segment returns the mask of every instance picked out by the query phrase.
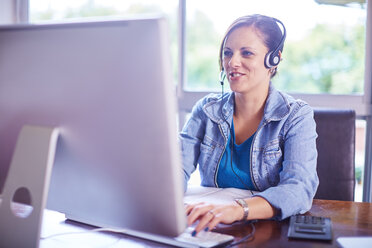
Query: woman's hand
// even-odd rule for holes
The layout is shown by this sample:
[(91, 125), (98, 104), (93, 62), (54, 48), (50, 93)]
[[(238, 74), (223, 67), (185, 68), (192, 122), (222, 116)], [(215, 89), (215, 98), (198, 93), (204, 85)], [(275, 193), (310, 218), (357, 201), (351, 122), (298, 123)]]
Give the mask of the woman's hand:
[(194, 236), (203, 229), (207, 231), (213, 229), (217, 224), (221, 223), (226, 224), (230, 224), (236, 221), (241, 220), (244, 214), (244, 210), (238, 204), (234, 203), (227, 205), (217, 205), (206, 203), (199, 203), (195, 204), (186, 205), (187, 223), (189, 226), (198, 221), (200, 221), (195, 228), (195, 231), (191, 234)]

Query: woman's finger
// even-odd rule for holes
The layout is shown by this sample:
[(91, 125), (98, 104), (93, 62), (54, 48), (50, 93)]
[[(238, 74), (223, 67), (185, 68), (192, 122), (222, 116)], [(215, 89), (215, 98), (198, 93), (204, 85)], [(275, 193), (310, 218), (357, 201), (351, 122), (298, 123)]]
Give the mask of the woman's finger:
[(195, 235), (199, 232), (203, 230), (207, 231), (209, 230), (209, 226), (210, 222), (214, 219), (216, 215), (215, 214), (213, 211), (213, 209), (212, 209), (208, 211), (201, 217), (203, 218), (200, 218), (199, 222), (195, 228), (194, 233)]
[(199, 220), (210, 210), (214, 208), (214, 206), (210, 204), (202, 204), (194, 206), (188, 215), (187, 219), (187, 223), (189, 226), (193, 224), (195, 221)]
[(216, 213), (214, 217), (208, 224), (208, 230), (212, 230), (213, 229), (223, 220), (223, 217), (224, 213), (222, 212), (218, 212), (220, 213)]
[(195, 206), (202, 205), (205, 203), (203, 202), (199, 202), (201, 203), (193, 204), (187, 204), (183, 205), (185, 206), (185, 209), (186, 215), (190, 215), (189, 214)]

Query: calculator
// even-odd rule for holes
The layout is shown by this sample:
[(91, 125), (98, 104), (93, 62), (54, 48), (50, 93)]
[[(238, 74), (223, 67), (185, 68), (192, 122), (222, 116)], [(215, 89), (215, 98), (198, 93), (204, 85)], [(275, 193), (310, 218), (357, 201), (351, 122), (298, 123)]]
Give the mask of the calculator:
[(326, 217), (310, 216), (299, 215), (295, 215), (290, 217), (290, 221), (288, 233), (288, 238), (297, 239), (306, 239), (321, 240), (328, 241), (332, 240), (332, 226), (331, 219)]

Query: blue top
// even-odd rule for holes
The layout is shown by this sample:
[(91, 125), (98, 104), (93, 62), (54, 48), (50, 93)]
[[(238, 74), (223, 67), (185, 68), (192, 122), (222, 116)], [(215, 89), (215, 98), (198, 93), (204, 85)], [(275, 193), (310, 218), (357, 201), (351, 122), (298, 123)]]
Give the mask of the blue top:
[[(232, 121), (231, 134), (229, 137), (225, 151), (222, 157), (218, 168), (217, 177), (217, 183), (218, 187), (225, 188), (231, 187), (252, 190), (256, 190), (251, 179), (250, 168), (250, 151), (253, 138), (254, 134), (242, 143), (243, 144), (237, 145), (235, 142), (235, 134), (233, 122)], [(231, 136), (233, 139), (233, 150), (232, 145)], [(232, 155), (233, 157), (232, 162), (231, 159)]]
[[(254, 197), (259, 196), (267, 200), (277, 211), (276, 219), (283, 219), (295, 214), (304, 213), (310, 209), (319, 182), (316, 170), (317, 155), (316, 144), (317, 133), (312, 108), (304, 102), (277, 90), (270, 83), (268, 96), (265, 104), (263, 117), (252, 140), (250, 168), (251, 179), (258, 192)], [(180, 134), (185, 191), (187, 187), (187, 182), (192, 172), (199, 168), (200, 173), (201, 185), (209, 187), (218, 187), (217, 179), (218, 168), (230, 135), (230, 129), (233, 117), (234, 103), (234, 92), (223, 94), (210, 94), (200, 100), (193, 108), (191, 115)]]

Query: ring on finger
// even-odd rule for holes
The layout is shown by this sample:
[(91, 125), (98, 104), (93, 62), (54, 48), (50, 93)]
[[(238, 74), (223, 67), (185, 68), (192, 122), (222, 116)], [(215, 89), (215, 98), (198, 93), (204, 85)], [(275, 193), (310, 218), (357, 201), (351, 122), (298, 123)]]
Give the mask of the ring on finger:
[(214, 217), (216, 216), (212, 210), (207, 211), (211, 214), (212, 214), (213, 218)]

